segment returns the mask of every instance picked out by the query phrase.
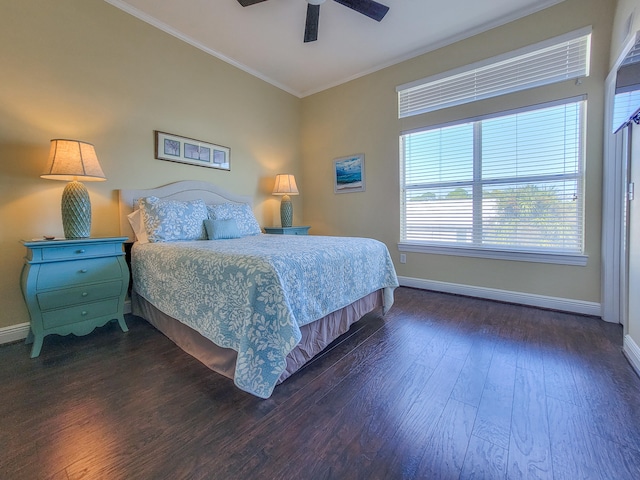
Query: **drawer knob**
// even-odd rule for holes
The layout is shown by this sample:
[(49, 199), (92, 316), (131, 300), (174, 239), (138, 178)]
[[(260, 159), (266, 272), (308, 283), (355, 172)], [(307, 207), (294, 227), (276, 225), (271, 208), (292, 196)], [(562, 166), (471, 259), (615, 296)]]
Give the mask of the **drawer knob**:
[(86, 316), (88, 313), (87, 311), (82, 311), (81, 314), (82, 316)]
[(76, 251), (78, 252), (76, 253), (80, 254), (85, 253), (85, 249), (80, 249)]
[(89, 296), (88, 295), (88, 293), (86, 292), (84, 292), (80, 295), (83, 297)]
[(81, 268), (80, 273), (87, 273), (88, 270), (86, 269), (82, 269)]

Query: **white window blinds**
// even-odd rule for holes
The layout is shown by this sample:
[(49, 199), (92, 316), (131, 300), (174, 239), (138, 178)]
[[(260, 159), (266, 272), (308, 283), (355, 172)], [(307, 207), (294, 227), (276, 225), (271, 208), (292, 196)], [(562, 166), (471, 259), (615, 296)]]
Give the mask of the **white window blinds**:
[(573, 99), (566, 103), (546, 105), (456, 125), (439, 127), (406, 133), (401, 136), (401, 242), (430, 245), (462, 246), (475, 248), (570, 254), (583, 254), (583, 118), (586, 101)]
[(459, 69), (413, 82), (397, 87), (400, 118), (416, 115), (445, 108), (566, 80), (589, 76), (589, 63), (591, 28), (589, 27), (541, 43)]

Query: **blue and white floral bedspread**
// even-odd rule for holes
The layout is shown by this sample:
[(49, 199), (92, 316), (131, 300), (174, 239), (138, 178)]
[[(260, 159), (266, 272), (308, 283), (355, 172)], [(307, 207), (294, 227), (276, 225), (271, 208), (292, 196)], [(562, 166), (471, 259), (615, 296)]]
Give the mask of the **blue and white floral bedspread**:
[(134, 246), (132, 267), (135, 291), (163, 312), (188, 325), (221, 347), (232, 348), (238, 352), (234, 383), (240, 388), (259, 397), (268, 398), (286, 365), (285, 358), (301, 339), (300, 327), (343, 307), (379, 289), (384, 289), (385, 313), (393, 304), (393, 290), (399, 285), (388, 250), (384, 244), (372, 239), (342, 237), (258, 235), (228, 240), (152, 243)]

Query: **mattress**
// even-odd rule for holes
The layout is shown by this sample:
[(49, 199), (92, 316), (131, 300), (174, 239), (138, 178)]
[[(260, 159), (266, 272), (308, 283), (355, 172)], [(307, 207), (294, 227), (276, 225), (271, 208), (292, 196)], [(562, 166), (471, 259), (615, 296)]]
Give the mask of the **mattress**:
[[(287, 371), (290, 354), (303, 339), (302, 328), (343, 309), (376, 292), (381, 292), (383, 309), (389, 309), (393, 302), (393, 290), (398, 284), (393, 265), (385, 245), (373, 239), (307, 236), (257, 235), (228, 240), (204, 241), (185, 241), (134, 245), (132, 252), (132, 268), (135, 291), (158, 311), (187, 326), (217, 346), (237, 352), (232, 377), (239, 388), (266, 399)], [(330, 330), (326, 338), (334, 338)]]

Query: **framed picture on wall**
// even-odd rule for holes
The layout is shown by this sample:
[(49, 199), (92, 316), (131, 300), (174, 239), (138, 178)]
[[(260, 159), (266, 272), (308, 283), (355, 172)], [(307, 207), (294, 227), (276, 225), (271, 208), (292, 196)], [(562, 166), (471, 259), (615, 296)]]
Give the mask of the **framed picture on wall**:
[(334, 193), (348, 193), (365, 191), (364, 153), (338, 158), (334, 160)]
[(230, 148), (190, 138), (158, 131), (155, 131), (155, 157), (156, 159), (226, 170), (230, 170)]

